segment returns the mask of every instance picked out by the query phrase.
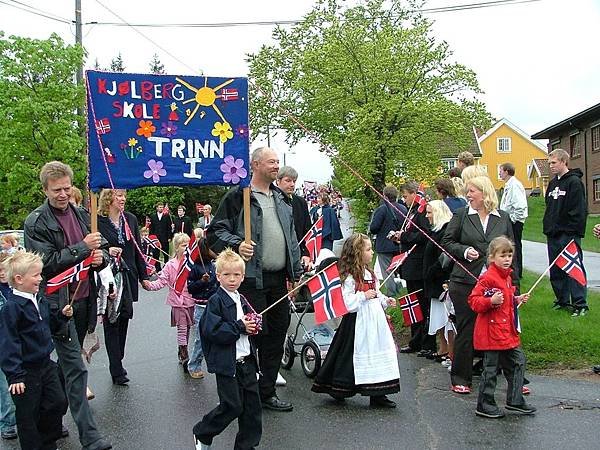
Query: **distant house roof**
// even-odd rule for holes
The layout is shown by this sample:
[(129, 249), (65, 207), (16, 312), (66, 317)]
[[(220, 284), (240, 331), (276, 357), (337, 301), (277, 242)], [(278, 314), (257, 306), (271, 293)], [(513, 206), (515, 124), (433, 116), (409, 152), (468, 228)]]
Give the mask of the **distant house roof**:
[(566, 129), (570, 129), (578, 126), (578, 125), (600, 117), (600, 103), (591, 107), (557, 123), (543, 130), (532, 135), (532, 139), (548, 139), (559, 132)]
[(510, 128), (518, 134), (525, 139), (529, 141), (545, 153), (547, 153), (547, 147), (539, 142), (532, 139), (529, 135), (507, 119), (503, 118), (497, 122), (485, 133), (479, 137), (478, 141), (481, 143), (490, 136), (496, 131), (503, 125), (505, 125)]
[(539, 177), (550, 177), (550, 170), (548, 160), (544, 158), (534, 158), (530, 166), (527, 175), (531, 179), (534, 169)]
[(469, 145), (465, 147), (458, 146), (453, 140), (447, 137), (447, 138), (441, 140), (440, 145), (441, 148), (440, 153), (441, 158), (445, 159), (452, 158), (456, 159), (457, 155), (461, 152), (465, 151), (469, 151), (476, 158), (480, 158), (482, 154), (481, 148), (478, 141), (478, 135), (475, 127), (472, 127), (471, 139)]

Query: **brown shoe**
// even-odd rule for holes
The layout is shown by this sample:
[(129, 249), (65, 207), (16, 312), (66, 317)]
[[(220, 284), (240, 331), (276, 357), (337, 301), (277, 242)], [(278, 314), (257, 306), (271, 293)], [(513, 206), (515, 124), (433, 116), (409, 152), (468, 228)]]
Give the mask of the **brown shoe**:
[(195, 372), (190, 371), (189, 374), (191, 378), (198, 379), (202, 379), (205, 377), (205, 373), (203, 371), (199, 371)]

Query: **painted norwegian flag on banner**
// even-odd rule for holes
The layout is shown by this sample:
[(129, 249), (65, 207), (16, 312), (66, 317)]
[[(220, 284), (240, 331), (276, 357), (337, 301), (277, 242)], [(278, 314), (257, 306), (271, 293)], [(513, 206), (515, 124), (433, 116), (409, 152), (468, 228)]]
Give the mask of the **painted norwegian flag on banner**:
[(161, 249), (161, 244), (156, 235), (152, 234), (147, 237), (144, 238), (144, 240), (149, 246), (150, 247), (157, 249)]
[(390, 272), (397, 269), (399, 267), (400, 267), (410, 254), (416, 246), (416, 244), (415, 243), (408, 251), (400, 253), (400, 254), (393, 257), (390, 264), (386, 270)]
[(337, 264), (334, 263), (308, 281), (307, 285), (311, 293), (315, 314), (315, 323), (319, 324), (336, 317), (342, 316), (348, 313), (346, 306), (343, 299), (340, 279)]
[(228, 101), (234, 101), (239, 99), (239, 97), (238, 90), (233, 88), (225, 88), (221, 90), (221, 100), (225, 102)]
[(176, 293), (181, 294), (187, 282), (188, 277), (196, 259), (199, 257), (199, 251), (198, 242), (195, 237), (194, 233), (192, 233), (190, 240), (180, 263), (177, 276), (174, 287)]
[(46, 294), (51, 294), (70, 283), (88, 278), (89, 269), (93, 260), (93, 251), (86, 259), (47, 281)]
[(401, 308), (405, 325), (411, 325), (423, 321), (423, 316), (416, 291), (401, 298), (399, 303)]
[(98, 133), (102, 135), (108, 133), (112, 130), (111, 129), (110, 123), (108, 118), (104, 118), (95, 121), (96, 129)]
[(414, 205), (418, 205), (418, 207), (417, 211), (420, 213), (424, 212), (427, 205), (427, 200), (426, 200), (424, 184), (421, 182), (418, 189), (413, 202)]
[(314, 263), (316, 260), (321, 249), (322, 245), (323, 216), (321, 216), (315, 223), (304, 238), (306, 247), (309, 252), (311, 260)]
[(558, 267), (564, 271), (572, 278), (585, 287), (587, 284), (586, 277), (577, 246), (574, 240), (571, 240), (559, 255), (555, 263)]

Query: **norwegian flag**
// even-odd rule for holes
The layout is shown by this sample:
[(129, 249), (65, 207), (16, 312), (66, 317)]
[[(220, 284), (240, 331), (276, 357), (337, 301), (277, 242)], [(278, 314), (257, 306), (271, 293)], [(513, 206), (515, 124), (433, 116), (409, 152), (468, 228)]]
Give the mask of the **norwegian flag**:
[(47, 281), (46, 294), (51, 294), (70, 283), (88, 278), (89, 269), (93, 260), (93, 251), (86, 259)]
[(155, 268), (154, 263), (158, 261), (157, 260), (149, 255), (143, 255), (143, 258), (145, 262), (146, 266), (146, 271), (147, 275), (151, 275), (155, 270)]
[(348, 311), (344, 302), (342, 292), (340, 278), (336, 262), (332, 264), (309, 280), (307, 284), (311, 293), (315, 314), (314, 318), (317, 325), (333, 318), (345, 315)]
[(196, 259), (199, 257), (199, 251), (198, 242), (195, 237), (194, 233), (191, 234), (190, 240), (180, 263), (174, 287), (177, 294), (181, 294), (187, 282), (188, 277)]
[(413, 202), (414, 205), (418, 205), (418, 207), (417, 211), (420, 213), (424, 212), (427, 205), (427, 200), (426, 200), (424, 184), (421, 182), (417, 191), (414, 199)]
[(311, 228), (301, 242), (305, 241), (306, 248), (308, 249), (310, 256), (312, 262), (315, 262), (320, 251), (322, 246), (323, 217), (320, 217)]
[(170, 212), (168, 204), (165, 204), (163, 210), (163, 214), (168, 215), (170, 214)]
[(233, 88), (225, 88), (221, 90), (221, 100), (225, 102), (228, 101), (234, 101), (239, 99), (239, 97), (238, 90)]
[(574, 240), (571, 240), (558, 256), (555, 262), (557, 266), (568, 274), (572, 278), (585, 287), (587, 284), (586, 277), (577, 246)]
[(389, 266), (386, 270), (389, 272), (393, 271), (400, 267), (417, 245), (415, 243), (408, 251), (400, 253), (400, 254), (393, 257)]
[(144, 238), (144, 240), (148, 245), (150, 247), (156, 249), (160, 249), (162, 248), (161, 244), (156, 235), (152, 234), (147, 237)]
[(97, 132), (102, 135), (109, 133), (111, 129), (110, 123), (108, 118), (104, 118), (95, 121), (95, 124)]
[(399, 303), (401, 308), (405, 325), (412, 325), (422, 321), (424, 319), (416, 291), (401, 298)]

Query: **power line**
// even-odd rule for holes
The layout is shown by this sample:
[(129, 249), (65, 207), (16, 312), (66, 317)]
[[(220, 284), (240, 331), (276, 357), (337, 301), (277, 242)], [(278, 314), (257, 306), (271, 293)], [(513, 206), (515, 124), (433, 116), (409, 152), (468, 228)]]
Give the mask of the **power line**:
[(26, 12), (52, 20), (63, 23), (69, 24), (72, 22), (65, 18), (55, 15), (54, 14), (31, 6), (19, 1), (15, 0), (8, 0), (13, 3), (7, 3), (6, 1), (0, 0), (0, 3)]

